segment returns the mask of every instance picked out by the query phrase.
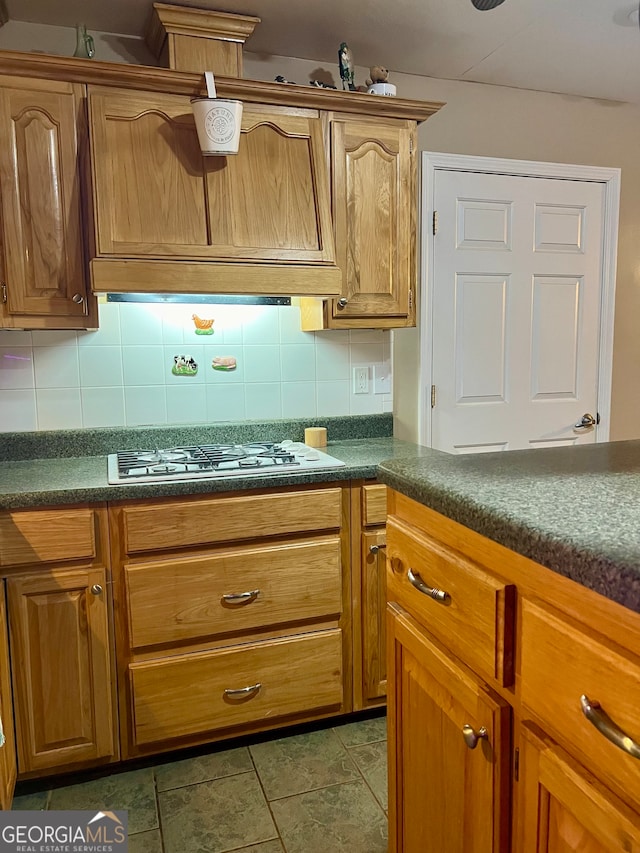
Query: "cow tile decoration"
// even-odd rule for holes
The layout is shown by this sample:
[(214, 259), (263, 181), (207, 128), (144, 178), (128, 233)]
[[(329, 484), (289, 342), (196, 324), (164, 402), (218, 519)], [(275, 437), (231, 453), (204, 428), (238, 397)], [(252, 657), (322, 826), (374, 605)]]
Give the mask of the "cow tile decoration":
[(172, 367), (172, 373), (177, 376), (193, 376), (197, 374), (198, 370), (198, 366), (194, 359), (189, 355), (174, 355), (174, 363)]

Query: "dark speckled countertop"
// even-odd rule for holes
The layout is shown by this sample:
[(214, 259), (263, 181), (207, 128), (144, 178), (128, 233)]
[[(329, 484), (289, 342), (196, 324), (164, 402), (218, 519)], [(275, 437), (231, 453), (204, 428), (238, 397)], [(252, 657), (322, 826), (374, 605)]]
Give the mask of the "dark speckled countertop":
[(415, 456), (426, 449), (391, 438), (392, 418), (385, 415), (325, 419), (330, 440), (327, 452), (346, 463), (344, 468), (295, 474), (242, 477), (217, 480), (202, 479), (179, 482), (157, 482), (145, 484), (109, 485), (107, 481), (107, 454), (123, 448), (155, 446), (168, 447), (191, 442), (232, 440), (239, 443), (257, 439), (276, 440), (287, 436), (300, 441), (304, 434), (304, 422), (283, 421), (255, 424), (248, 422), (234, 425), (226, 424), (198, 427), (145, 428), (129, 430), (87, 430), (55, 433), (3, 434), (0, 441), (0, 510), (92, 502), (212, 493), (368, 478), (375, 478), (378, 464), (385, 459)]
[(489, 538), (640, 613), (640, 441), (624, 441), (581, 446), (459, 456), (424, 450), (422, 456), (384, 461), (378, 472), (378, 479), (405, 495)]

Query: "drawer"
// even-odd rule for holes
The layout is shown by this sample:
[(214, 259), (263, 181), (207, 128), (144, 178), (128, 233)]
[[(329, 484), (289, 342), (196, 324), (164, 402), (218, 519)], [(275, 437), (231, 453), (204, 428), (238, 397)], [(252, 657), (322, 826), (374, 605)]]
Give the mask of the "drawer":
[(221, 551), (202, 556), (125, 565), (131, 647), (135, 648), (157, 644), (180, 642), (220, 634), (232, 634), (289, 622), (309, 620), (340, 614), (342, 609), (340, 542), (338, 536), (261, 548), (245, 548)]
[[(138, 745), (236, 727), (292, 715), (339, 708), (342, 703), (342, 631), (337, 629), (215, 651), (173, 657), (130, 665), (130, 674), (134, 714), (134, 737)], [(261, 685), (245, 694), (228, 695), (226, 691), (236, 691)]]
[(134, 506), (125, 506), (122, 511), (126, 553), (132, 553), (210, 544), (311, 531), (337, 529), (341, 526), (341, 500), (342, 492), (339, 487), (298, 492), (280, 492), (188, 501), (174, 501)]
[(375, 525), (385, 525), (387, 516), (387, 487), (383, 484), (370, 484), (362, 487), (362, 523), (364, 526)]
[(589, 770), (637, 808), (640, 798), (640, 761), (614, 745), (589, 722), (581, 710), (581, 697), (584, 693), (592, 702), (597, 702), (616, 725), (640, 745), (640, 660), (585, 628), (570, 623), (560, 615), (534, 602), (526, 600), (522, 603), (521, 693), (524, 716), (531, 715)]
[[(424, 535), (417, 533), (391, 516), (387, 523), (387, 596), (389, 601), (396, 601), (411, 613), (439, 640), (480, 675), (507, 687), (513, 680), (513, 645), (515, 598), (515, 587), (489, 573), (486, 569)], [(426, 590), (443, 593), (439, 601)], [(414, 584), (410, 580), (410, 569), (414, 577)]]
[(95, 511), (90, 509), (54, 509), (50, 510), (25, 510), (2, 513), (0, 517), (0, 566), (5, 567), (15, 565), (36, 564), (42, 562), (58, 562), (68, 560), (93, 560), (96, 556), (96, 526)]

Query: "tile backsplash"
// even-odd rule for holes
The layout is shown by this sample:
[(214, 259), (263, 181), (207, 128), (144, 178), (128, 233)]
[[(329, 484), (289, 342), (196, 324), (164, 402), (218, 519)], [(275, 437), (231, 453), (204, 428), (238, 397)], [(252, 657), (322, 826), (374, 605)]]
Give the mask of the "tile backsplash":
[[(392, 411), (391, 391), (376, 394), (372, 375), (391, 376), (390, 332), (377, 330), (301, 332), (298, 306), (256, 306), (112, 303), (101, 302), (99, 331), (26, 331), (0, 330), (0, 432), (253, 420), (380, 413)], [(357, 365), (369, 367), (369, 392), (354, 394), (353, 370)], [(173, 374), (175, 356), (191, 357), (197, 365), (197, 373)], [(197, 334), (193, 315), (213, 320), (213, 334)], [(213, 358), (235, 359), (235, 369), (212, 369)]]

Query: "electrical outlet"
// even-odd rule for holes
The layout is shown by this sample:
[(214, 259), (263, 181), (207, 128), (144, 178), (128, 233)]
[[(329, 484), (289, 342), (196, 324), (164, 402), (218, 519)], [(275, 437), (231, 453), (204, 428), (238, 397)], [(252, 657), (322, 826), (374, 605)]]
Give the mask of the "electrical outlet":
[(367, 366), (353, 367), (353, 394), (369, 394), (369, 367)]

